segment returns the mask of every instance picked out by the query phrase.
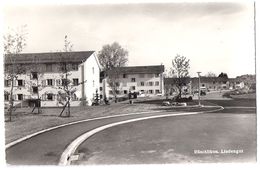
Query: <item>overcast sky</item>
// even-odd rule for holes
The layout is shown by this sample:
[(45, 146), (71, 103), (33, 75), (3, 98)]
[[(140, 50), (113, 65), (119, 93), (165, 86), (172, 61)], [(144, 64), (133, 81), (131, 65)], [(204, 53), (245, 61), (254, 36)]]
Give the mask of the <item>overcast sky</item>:
[(23, 52), (46, 52), (62, 50), (64, 42), (64, 37), (66, 34), (74, 45), (73, 51), (83, 51), (94, 50), (98, 52), (104, 44), (112, 43), (116, 41), (129, 51), (129, 61), (128, 65), (151, 65), (164, 64), (168, 70), (171, 65), (172, 59), (178, 54), (182, 55), (190, 59), (190, 76), (197, 76), (196, 71), (200, 71), (204, 74), (212, 72), (218, 75), (221, 72), (226, 72), (229, 77), (233, 77), (244, 74), (254, 74), (255, 70), (254, 43), (254, 17), (253, 2), (245, 4), (233, 3), (182, 3), (160, 4), (124, 4), (110, 5), (106, 4), (92, 5), (60, 5), (38, 6), (9, 6), (4, 9), (4, 31), (7, 27), (14, 28), (20, 25), (27, 24), (28, 35), (27, 38), (27, 46)]

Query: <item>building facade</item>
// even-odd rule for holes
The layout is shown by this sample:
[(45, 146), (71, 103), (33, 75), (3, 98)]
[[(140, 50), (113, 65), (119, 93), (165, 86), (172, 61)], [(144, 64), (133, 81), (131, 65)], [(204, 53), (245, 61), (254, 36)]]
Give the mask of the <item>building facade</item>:
[(67, 83), (69, 90), (73, 92), (71, 100), (71, 106), (87, 105), (91, 105), (94, 99), (95, 94), (99, 92), (99, 85), (100, 65), (95, 52), (93, 51), (83, 51), (79, 52), (66, 52), (44, 53), (26, 53), (14, 55), (5, 55), (5, 76), (4, 99), (7, 104), (10, 98), (11, 82), (9, 78), (9, 74), (12, 73), (12, 67), (19, 67), (24, 70), (22, 73), (18, 74), (16, 79), (14, 81), (13, 97), (14, 101), (14, 105), (25, 106), (29, 106), (31, 101), (40, 98), (42, 107), (56, 107), (63, 106), (66, 101), (63, 96), (64, 92), (65, 83)]
[(111, 87), (111, 80), (116, 84), (117, 88), (116, 92), (118, 96), (124, 96), (128, 94), (130, 92), (137, 92), (137, 93), (151, 96), (158, 95), (163, 95), (164, 93), (164, 87), (163, 78), (164, 66), (162, 65), (157, 65), (153, 66), (135, 66), (123, 67), (119, 67), (107, 72), (106, 74), (107, 76), (101, 81), (101, 85), (100, 90), (102, 90), (103, 97), (104, 96), (113, 96), (113, 90)]

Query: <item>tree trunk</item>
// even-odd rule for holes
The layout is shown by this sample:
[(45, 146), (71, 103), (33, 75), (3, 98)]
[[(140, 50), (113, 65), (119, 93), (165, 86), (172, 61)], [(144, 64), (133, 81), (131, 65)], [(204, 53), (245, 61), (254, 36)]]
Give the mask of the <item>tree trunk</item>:
[(37, 94), (37, 104), (38, 114), (40, 114), (40, 105), (41, 101), (40, 103), (39, 91), (39, 87), (38, 76), (37, 79), (37, 89), (38, 87), (37, 91), (38, 89)]
[(70, 117), (70, 95), (68, 98), (68, 115), (66, 116)]
[(61, 117), (63, 112), (64, 112), (65, 109), (68, 103), (67, 101), (66, 103), (63, 107), (63, 109), (60, 114), (59, 117)]
[(12, 77), (11, 80), (11, 88), (10, 93), (9, 106), (10, 104), (9, 113), (9, 120), (11, 123), (12, 118), (13, 104), (13, 99), (14, 101), (13, 96), (14, 81), (14, 77)]

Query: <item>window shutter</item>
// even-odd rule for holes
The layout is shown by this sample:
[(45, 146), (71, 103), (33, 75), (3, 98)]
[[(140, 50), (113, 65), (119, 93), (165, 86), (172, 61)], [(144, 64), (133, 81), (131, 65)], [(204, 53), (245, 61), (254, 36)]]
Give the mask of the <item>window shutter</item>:
[(42, 80), (42, 86), (46, 86), (46, 80)]
[(60, 79), (56, 79), (56, 85), (59, 86), (60, 84)]
[(46, 94), (42, 94), (42, 100), (45, 101), (46, 99)]

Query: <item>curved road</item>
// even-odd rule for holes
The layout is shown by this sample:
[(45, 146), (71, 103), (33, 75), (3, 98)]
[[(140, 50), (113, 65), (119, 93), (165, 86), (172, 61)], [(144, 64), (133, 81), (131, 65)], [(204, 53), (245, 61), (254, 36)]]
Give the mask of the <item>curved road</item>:
[(7, 164), (16, 165), (58, 165), (60, 157), (62, 153), (65, 149), (68, 144), (72, 141), (79, 136), (84, 133), (100, 126), (116, 122), (121, 121), (149, 116), (158, 115), (163, 115), (167, 113), (172, 113), (174, 112), (169, 112), (161, 111), (163, 112), (147, 113), (143, 114), (129, 115), (121, 117), (115, 117), (89, 121), (71, 125), (49, 131), (46, 132), (33, 137), (19, 143), (7, 149), (6, 150), (6, 160)]

